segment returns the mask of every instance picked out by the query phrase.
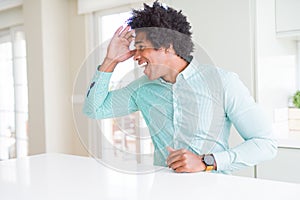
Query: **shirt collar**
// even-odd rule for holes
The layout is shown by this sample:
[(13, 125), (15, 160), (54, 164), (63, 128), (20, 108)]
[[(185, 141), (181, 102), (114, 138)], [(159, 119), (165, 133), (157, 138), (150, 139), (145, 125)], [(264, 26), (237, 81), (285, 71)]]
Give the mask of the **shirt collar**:
[(172, 83), (166, 81), (162, 78), (160, 76), (159, 81), (163, 84), (172, 85)]
[(195, 60), (197, 59), (192, 59), (192, 60), (184, 70), (180, 73), (179, 73), (178, 77), (181, 73), (185, 80), (186, 79), (187, 79), (198, 71), (198, 69), (197, 69), (199, 65), (199, 63)]
[[(182, 72), (180, 72), (176, 78), (176, 83), (178, 80), (180, 76), (180, 78), (183, 77), (185, 79), (187, 79), (197, 72), (198, 70), (199, 72), (198, 66), (199, 68), (199, 63), (198, 63), (195, 58), (194, 60), (193, 57), (191, 61), (188, 65)], [(160, 82), (164, 84), (172, 85), (172, 83), (166, 81), (162, 78), (159, 78)]]

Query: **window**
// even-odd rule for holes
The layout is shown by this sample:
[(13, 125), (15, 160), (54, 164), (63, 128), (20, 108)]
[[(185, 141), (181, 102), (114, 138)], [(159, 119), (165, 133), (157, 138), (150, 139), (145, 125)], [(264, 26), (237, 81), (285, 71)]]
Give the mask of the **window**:
[(27, 131), (28, 109), (27, 69), (26, 62), (26, 45), (24, 33), (20, 27), (16, 27), (0, 32), (0, 106), (0, 160), (3, 160), (27, 155)]
[[(101, 125), (105, 138), (105, 139), (109, 141), (109, 145), (102, 144), (102, 160), (114, 158), (118, 160), (126, 160), (127, 164), (134, 163), (132, 164), (140, 163), (152, 165), (153, 146), (148, 129), (140, 112), (136, 112), (127, 116), (111, 119), (102, 120)], [(96, 43), (102, 46), (101, 51), (106, 52), (107, 45), (111, 38), (116, 29), (123, 24), (124, 25), (126, 21), (130, 16), (130, 12), (122, 12), (118, 13), (110, 14), (96, 13), (95, 16), (96, 26), (95, 39)], [(112, 76), (110, 82), (110, 90), (122, 88), (142, 75), (142, 70), (136, 66), (132, 58), (119, 64)]]

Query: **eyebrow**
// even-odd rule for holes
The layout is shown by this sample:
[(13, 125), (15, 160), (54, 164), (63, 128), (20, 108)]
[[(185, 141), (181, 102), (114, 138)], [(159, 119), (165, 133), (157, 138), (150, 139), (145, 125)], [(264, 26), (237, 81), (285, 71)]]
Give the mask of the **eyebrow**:
[(138, 44), (143, 43), (143, 41), (135, 41), (134, 46), (136, 46)]

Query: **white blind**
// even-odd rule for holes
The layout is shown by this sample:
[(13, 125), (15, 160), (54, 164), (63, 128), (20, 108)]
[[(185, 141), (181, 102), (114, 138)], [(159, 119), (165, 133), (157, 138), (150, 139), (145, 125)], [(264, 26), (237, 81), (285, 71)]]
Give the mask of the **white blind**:
[(149, 1), (141, 0), (78, 0), (78, 14), (85, 14), (90, 13), (96, 11), (112, 8), (121, 6), (128, 5), (140, 2), (147, 2)]

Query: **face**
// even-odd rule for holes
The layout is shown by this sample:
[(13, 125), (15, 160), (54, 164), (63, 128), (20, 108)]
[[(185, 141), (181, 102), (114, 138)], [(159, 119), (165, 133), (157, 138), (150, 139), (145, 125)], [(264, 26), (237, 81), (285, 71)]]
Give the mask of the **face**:
[(134, 60), (137, 61), (140, 66), (145, 68), (144, 73), (150, 80), (154, 80), (160, 78), (160, 77), (165, 79), (169, 75), (171, 70), (172, 70), (169, 66), (169, 58), (165, 48), (161, 48), (157, 50), (154, 49), (153, 46), (149, 40), (147, 40), (146, 35), (144, 32), (140, 32), (136, 34), (135, 41), (136, 52), (134, 56)]

